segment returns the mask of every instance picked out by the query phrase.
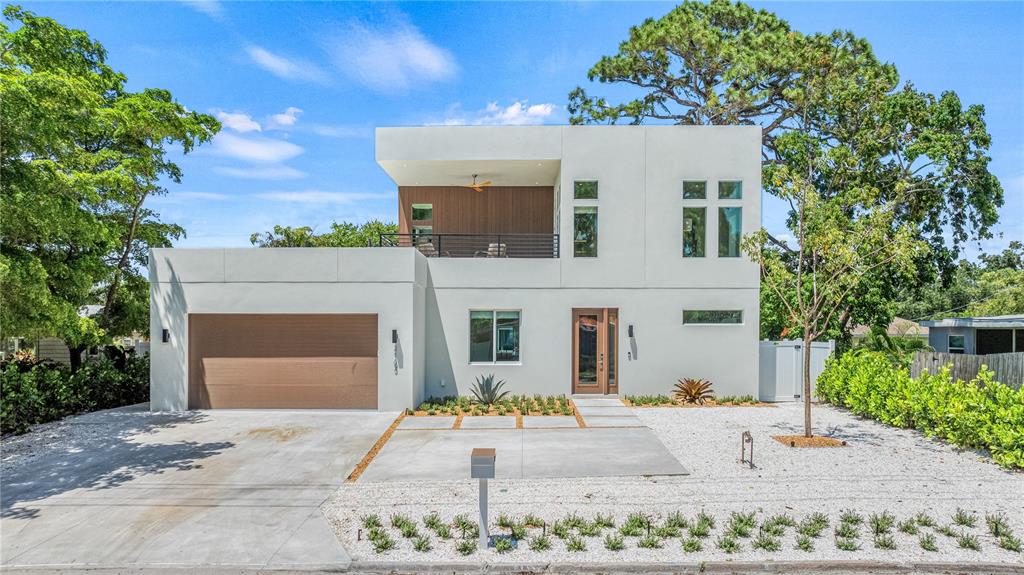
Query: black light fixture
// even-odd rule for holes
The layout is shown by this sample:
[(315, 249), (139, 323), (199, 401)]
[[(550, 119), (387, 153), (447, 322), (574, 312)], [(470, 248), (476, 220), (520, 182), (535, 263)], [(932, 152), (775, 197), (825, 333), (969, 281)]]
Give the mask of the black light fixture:
[(629, 324), (628, 327), (628, 337), (633, 338), (634, 336), (634, 328), (633, 324)]
[(168, 329), (162, 329), (162, 334), (161, 338), (163, 343), (166, 343), (170, 341), (170, 333)]
[(397, 329), (393, 329), (392, 332), (392, 343), (397, 345), (398, 341), (398, 334)]

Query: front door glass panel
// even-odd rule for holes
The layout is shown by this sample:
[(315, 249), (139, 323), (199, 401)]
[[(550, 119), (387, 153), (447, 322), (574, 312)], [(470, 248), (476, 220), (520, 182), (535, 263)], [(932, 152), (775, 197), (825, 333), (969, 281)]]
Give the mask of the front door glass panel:
[(578, 381), (580, 385), (598, 385), (598, 343), (599, 315), (580, 315), (578, 323), (578, 361), (579, 377)]

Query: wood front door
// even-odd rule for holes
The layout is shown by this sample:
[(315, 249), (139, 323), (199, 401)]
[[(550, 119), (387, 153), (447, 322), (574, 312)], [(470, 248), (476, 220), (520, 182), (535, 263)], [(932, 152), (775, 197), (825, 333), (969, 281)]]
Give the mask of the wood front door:
[(573, 333), (573, 394), (618, 394), (618, 310), (614, 308), (574, 308), (572, 325)]

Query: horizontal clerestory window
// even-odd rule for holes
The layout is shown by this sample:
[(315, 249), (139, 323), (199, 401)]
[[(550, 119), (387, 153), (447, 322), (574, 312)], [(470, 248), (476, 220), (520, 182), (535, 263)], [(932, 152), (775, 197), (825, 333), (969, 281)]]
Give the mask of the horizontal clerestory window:
[(727, 324), (742, 324), (742, 310), (683, 310), (683, 323), (687, 325), (697, 325), (704, 324), (708, 325)]

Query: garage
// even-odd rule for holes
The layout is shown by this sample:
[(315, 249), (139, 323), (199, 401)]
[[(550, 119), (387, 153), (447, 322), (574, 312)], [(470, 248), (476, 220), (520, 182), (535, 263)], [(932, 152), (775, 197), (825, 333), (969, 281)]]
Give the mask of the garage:
[(193, 409), (227, 408), (333, 409), (376, 409), (378, 405), (378, 319), (376, 314), (188, 314), (188, 408)]

